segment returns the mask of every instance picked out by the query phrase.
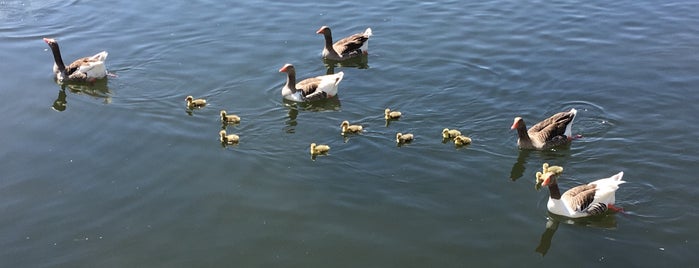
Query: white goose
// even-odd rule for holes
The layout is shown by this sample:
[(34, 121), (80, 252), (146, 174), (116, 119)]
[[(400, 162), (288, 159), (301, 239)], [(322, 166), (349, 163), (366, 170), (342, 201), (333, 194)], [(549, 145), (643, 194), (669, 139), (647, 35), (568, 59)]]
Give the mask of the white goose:
[(282, 89), (282, 96), (286, 99), (298, 102), (312, 101), (334, 97), (338, 91), (338, 86), (342, 79), (345, 73), (341, 72), (335, 74), (325, 75), (305, 79), (297, 83), (295, 68), (292, 64), (285, 64), (278, 72), (287, 72), (287, 79), (286, 83)]
[(622, 180), (623, 172), (617, 174), (607, 178), (597, 180), (584, 185), (574, 187), (561, 194), (557, 184), (557, 179), (563, 171), (563, 168), (559, 166), (549, 166), (548, 163), (543, 163), (543, 172), (537, 172), (536, 177), (536, 188), (538, 189), (542, 186), (548, 186), (550, 195), (547, 205), (548, 211), (554, 214), (572, 218), (578, 218), (604, 214), (607, 210), (622, 211), (622, 209), (614, 206), (615, 200), (615, 192), (624, 181)]
[(323, 51), (322, 52), (322, 58), (332, 60), (341, 61), (356, 57), (364, 54), (368, 54), (368, 39), (372, 36), (372, 32), (371, 28), (367, 28), (363, 33), (357, 33), (342, 39), (334, 43), (333, 42), (331, 30), (328, 26), (323, 26), (315, 33), (324, 35), (325, 42)]
[(55, 39), (45, 38), (43, 40), (48, 44), (52, 51), (55, 63), (54, 62), (53, 71), (56, 75), (56, 79), (60, 82), (69, 81), (75, 82), (88, 81), (93, 81), (96, 79), (104, 78), (107, 74), (106, 68), (104, 62), (109, 54), (105, 51), (103, 51), (94, 55), (95, 56), (81, 58), (73, 62), (67, 66), (64, 64), (58, 44)]

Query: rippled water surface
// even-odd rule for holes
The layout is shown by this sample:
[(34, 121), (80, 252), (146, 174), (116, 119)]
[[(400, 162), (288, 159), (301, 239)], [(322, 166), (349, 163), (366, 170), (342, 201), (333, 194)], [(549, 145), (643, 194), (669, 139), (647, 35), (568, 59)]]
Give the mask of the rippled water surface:
[[(674, 265), (685, 267), (699, 264), (699, 212), (697, 116), (699, 99), (699, 4), (695, 1), (399, 1), (395, 0), (338, 2), (191, 1), (183, 4), (155, 1), (21, 1), (0, 1), (1, 100), (0, 199), (0, 267), (456, 267), (553, 265), (647, 267)], [(626, 212), (572, 222), (546, 213), (547, 191), (534, 190), (534, 174), (544, 162), (563, 166), (562, 189), (624, 171), (626, 182), (617, 193), (617, 202)], [(554, 113), (572, 108), (580, 110), (572, 131), (583, 136), (569, 147), (546, 152), (518, 151), (511, 127), (514, 116), (522, 116), (530, 125)], [(108, 50), (107, 67), (116, 77), (90, 85), (60, 86), (51, 77), (52, 56), (42, 37), (57, 38), (67, 61)], [(300, 78), (341, 71), (346, 72), (337, 98), (317, 103), (296, 104), (283, 101), (280, 92), (286, 75), (277, 71), (286, 63), (294, 63)], [(360, 67), (327, 65), (320, 58), (323, 38), (314, 32), (322, 25), (330, 25), (336, 38), (373, 28), (368, 58)], [(218, 140), (220, 109), (242, 116), (242, 123), (224, 128), (242, 137), (239, 145), (222, 147)], [(462, 149), (441, 141), (442, 128), (456, 128), (473, 138), (473, 144)], [(339, 126), (342, 119), (365, 126), (365, 133), (342, 138)], [(312, 159), (308, 150), (311, 141), (331, 145), (330, 154)], [(188, 95), (207, 98), (208, 106), (188, 112), (183, 99)], [(404, 112), (404, 117), (387, 125), (381, 113), (387, 107)], [(412, 144), (395, 146), (395, 132), (411, 132), (417, 137)]]

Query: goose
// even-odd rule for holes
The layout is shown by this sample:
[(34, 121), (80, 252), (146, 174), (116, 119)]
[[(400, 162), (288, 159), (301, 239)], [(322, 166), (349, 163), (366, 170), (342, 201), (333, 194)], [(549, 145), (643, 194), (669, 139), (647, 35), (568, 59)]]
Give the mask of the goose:
[(234, 134), (227, 135), (226, 131), (225, 130), (221, 130), (219, 133), (221, 142), (227, 144), (235, 144), (239, 143), (239, 136)]
[(315, 143), (311, 143), (310, 146), (310, 151), (311, 155), (315, 155), (326, 154), (329, 152), (330, 148), (328, 145), (324, 145), (322, 144), (318, 145)]
[(396, 141), (400, 146), (400, 144), (409, 143), (414, 139), (414, 135), (409, 133), (404, 134), (402, 133), (397, 133), (396, 136)]
[(461, 133), (459, 130), (453, 129), (451, 130), (447, 128), (444, 128), (442, 132), (442, 135), (443, 139), (451, 139), (461, 135)]
[(548, 186), (550, 195), (547, 205), (548, 211), (554, 214), (571, 218), (578, 218), (590, 216), (600, 215), (609, 210), (616, 211), (623, 211), (622, 209), (614, 206), (615, 200), (615, 193), (620, 184), (626, 183), (622, 179), (624, 172), (620, 172), (610, 177), (597, 180), (584, 185), (574, 187), (561, 194), (557, 183), (557, 179), (564, 169), (559, 166), (549, 166), (548, 163), (544, 163), (542, 172), (536, 172), (536, 188), (538, 189), (542, 186)]
[(470, 137), (465, 136), (461, 135), (456, 135), (458, 136), (454, 137), (454, 142), (455, 146), (462, 146), (471, 144), (472, 141)]
[(105, 50), (90, 57), (84, 57), (74, 61), (70, 65), (66, 66), (63, 61), (58, 43), (55, 39), (47, 38), (43, 38), (44, 42), (46, 42), (51, 49), (54, 59), (53, 71), (56, 76), (56, 79), (60, 82), (81, 82), (86, 81), (90, 82), (107, 76), (107, 73), (104, 61), (107, 59), (108, 54)]
[(527, 130), (524, 120), (520, 117), (516, 117), (512, 126), (511, 129), (516, 129), (518, 138), (517, 144), (520, 149), (528, 149), (545, 150), (554, 147), (566, 144), (573, 139), (571, 128), (572, 124), (577, 112), (574, 108), (567, 112), (560, 112), (536, 124)]
[(371, 28), (367, 28), (363, 33), (358, 33), (344, 38), (338, 41), (333, 44), (332, 34), (330, 28), (327, 26), (323, 26), (315, 33), (324, 35), (325, 43), (322, 52), (322, 58), (332, 60), (341, 61), (356, 57), (364, 54), (368, 54), (368, 39), (372, 36), (372, 32)]
[(363, 127), (360, 125), (351, 125), (350, 126), (349, 121), (346, 120), (341, 123), (342, 134), (351, 133), (359, 133), (363, 131)]
[(397, 119), (401, 117), (402, 115), (402, 113), (398, 111), (392, 111), (388, 108), (386, 108), (384, 112), (385, 118), (387, 120)]
[(191, 109), (194, 108), (200, 108), (206, 105), (206, 100), (204, 99), (194, 99), (193, 96), (190, 95), (185, 98), (187, 107)]
[(291, 64), (285, 64), (278, 72), (287, 72), (287, 79), (286, 83), (282, 89), (282, 96), (288, 100), (299, 102), (311, 101), (330, 98), (336, 95), (338, 91), (338, 86), (342, 79), (345, 73), (341, 72), (335, 74), (316, 76), (318, 77), (308, 78), (296, 83), (296, 74), (295, 67)]
[(227, 115), (227, 113), (225, 110), (221, 110), (220, 113), (221, 120), (223, 124), (230, 123), (235, 124), (240, 123), (241, 119), (239, 116), (235, 115)]

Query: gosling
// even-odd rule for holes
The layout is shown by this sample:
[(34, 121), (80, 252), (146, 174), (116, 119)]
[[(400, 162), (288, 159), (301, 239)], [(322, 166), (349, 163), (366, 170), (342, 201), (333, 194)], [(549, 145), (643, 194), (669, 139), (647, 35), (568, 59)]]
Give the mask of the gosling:
[(392, 111), (388, 108), (386, 108), (385, 111), (385, 118), (386, 120), (397, 119), (401, 117), (401, 112), (397, 111)]
[(442, 135), (444, 139), (451, 139), (461, 135), (461, 133), (459, 130), (453, 129), (451, 130), (447, 128), (444, 128), (442, 132)]
[(239, 136), (234, 134), (228, 135), (227, 134), (225, 130), (221, 130), (219, 133), (221, 142), (227, 144), (237, 144), (239, 141)]
[(408, 134), (397, 133), (396, 136), (396, 141), (398, 144), (411, 143), (414, 138), (413, 134), (407, 133)]
[(193, 96), (190, 95), (185, 98), (186, 102), (188, 108), (200, 108), (206, 105), (206, 100), (204, 99), (194, 99)]
[(230, 123), (235, 124), (240, 123), (241, 118), (239, 116), (235, 115), (227, 115), (226, 111), (225, 110), (221, 110), (220, 113), (221, 120), (223, 124)]
[(463, 146), (471, 144), (472, 140), (469, 137), (461, 135), (459, 135), (454, 138), (454, 144), (457, 146)]
[(360, 125), (350, 125), (348, 121), (344, 120), (341, 124), (342, 133), (343, 135), (347, 133), (359, 133), (363, 131), (363, 127)]
[(329, 152), (330, 148), (328, 145), (318, 145), (315, 143), (311, 143), (310, 146), (310, 151), (311, 155), (315, 155), (326, 154)]

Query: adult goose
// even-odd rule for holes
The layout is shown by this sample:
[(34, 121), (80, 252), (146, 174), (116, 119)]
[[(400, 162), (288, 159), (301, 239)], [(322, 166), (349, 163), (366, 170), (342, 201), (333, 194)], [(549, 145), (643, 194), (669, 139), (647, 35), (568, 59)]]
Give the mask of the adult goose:
[(536, 177), (536, 188), (538, 189), (542, 186), (548, 186), (550, 195), (547, 205), (548, 211), (554, 214), (571, 218), (578, 218), (590, 216), (600, 215), (609, 210), (616, 211), (622, 211), (621, 208), (614, 207), (615, 199), (615, 193), (621, 183), (626, 183), (622, 179), (624, 173), (620, 172), (610, 177), (594, 181), (587, 184), (574, 187), (561, 194), (557, 183), (557, 179), (564, 169), (559, 166), (549, 166), (548, 163), (543, 163), (543, 172), (537, 172)]
[(287, 72), (287, 79), (286, 83), (282, 89), (282, 96), (286, 99), (293, 101), (300, 102), (311, 101), (330, 98), (338, 94), (338, 86), (344, 75), (343, 71), (335, 74), (325, 75), (305, 79), (297, 83), (295, 67), (291, 64), (285, 64), (278, 72)]
[(323, 34), (325, 39), (325, 44), (322, 53), (322, 58), (332, 60), (341, 61), (356, 57), (364, 54), (368, 54), (368, 40), (372, 34), (371, 28), (367, 28), (363, 33), (358, 33), (344, 38), (334, 43), (333, 42), (331, 30), (328, 26), (322, 26), (317, 32), (317, 34)]
[(520, 117), (516, 117), (512, 126), (511, 129), (516, 129), (518, 138), (517, 144), (520, 149), (528, 149), (545, 150), (568, 143), (573, 139), (571, 130), (572, 124), (577, 112), (574, 108), (567, 112), (560, 112), (536, 124), (527, 130), (524, 120)]
[(60, 82), (74, 82), (93, 81), (96, 79), (104, 78), (107, 74), (106, 68), (104, 62), (109, 54), (105, 50), (92, 56), (78, 59), (67, 66), (64, 64), (58, 44), (55, 39), (43, 38), (44, 42), (46, 42), (52, 51), (55, 62), (53, 68), (56, 78)]

